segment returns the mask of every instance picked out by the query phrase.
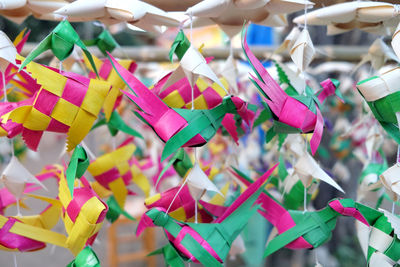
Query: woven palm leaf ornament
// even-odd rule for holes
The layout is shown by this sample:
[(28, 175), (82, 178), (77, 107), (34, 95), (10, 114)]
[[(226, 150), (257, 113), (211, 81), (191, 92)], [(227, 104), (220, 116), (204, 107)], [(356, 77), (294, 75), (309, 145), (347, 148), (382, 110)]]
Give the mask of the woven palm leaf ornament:
[[(187, 9), (186, 12), (187, 15), (194, 16), (193, 21), (193, 26), (203, 26), (216, 24), (231, 38), (239, 33), (242, 27), (244, 22), (249, 21), (255, 24), (273, 27), (281, 27), (287, 25), (286, 14), (302, 10), (302, 9), (312, 7), (315, 3), (305, 0), (289, 0), (267, 1), (226, 0), (203, 0)], [(184, 25), (188, 26), (189, 22)]]
[[(193, 105), (193, 109), (211, 109), (222, 103), (223, 99), (229, 95), (215, 82), (211, 85), (208, 84), (205, 79), (200, 77), (192, 88), (186, 77), (179, 80), (166, 88), (165, 90), (161, 91), (164, 85), (172, 74), (172, 72), (163, 77), (152, 89), (169, 107), (175, 108), (190, 109)], [(252, 123), (247, 126), (247, 122), (240, 117), (233, 114), (227, 114), (221, 122), (223, 128), (233, 139), (237, 143), (241, 132), (246, 132), (247, 128), (248, 127), (252, 128)], [(250, 119), (257, 113), (256, 106), (249, 103), (247, 107), (249, 111), (248, 115)], [(228, 88), (228, 84), (225, 78), (220, 78), (221, 83)], [(236, 125), (240, 124), (240, 128)], [(253, 111), (254, 115), (251, 114)]]
[(38, 196), (32, 196), (32, 197), (48, 203), (48, 205), (40, 214), (31, 216), (6, 216), (0, 215), (0, 231), (1, 235), (0, 240), (0, 250), (19, 252), (31, 252), (40, 250), (46, 247), (46, 243), (57, 242), (61, 240), (65, 242), (65, 237), (50, 230), (58, 223), (62, 208), (61, 204), (58, 200), (50, 198)]
[(54, 11), (54, 14), (65, 16), (72, 21), (99, 21), (107, 25), (111, 25), (120, 22), (134, 26), (149, 32), (161, 33), (162, 31), (160, 26), (177, 27), (179, 25), (179, 21), (173, 15), (145, 2), (137, 0), (129, 1), (123, 1), (107, 0), (103, 1), (87, 0), (79, 0), (67, 4)]
[(353, 2), (340, 3), (315, 10), (307, 14), (307, 18), (303, 15), (297, 17), (292, 21), (297, 24), (303, 24), (306, 22), (310, 25), (322, 25), (327, 26), (327, 34), (330, 35), (341, 34), (356, 29), (377, 34), (385, 35), (396, 27), (398, 23), (399, 10), (397, 5), (385, 2), (363, 1), (351, 1)]
[(292, 133), (304, 132), (302, 133), (314, 132), (310, 140), (311, 152), (315, 154), (322, 137), (324, 121), (320, 109), (327, 96), (334, 95), (339, 83), (334, 80), (326, 80), (321, 83), (323, 89), (318, 96), (307, 96), (301, 95), (297, 96), (289, 96), (278, 84), (253, 54), (247, 44), (245, 34), (243, 41), (243, 50), (257, 77), (251, 75), (251, 79), (253, 83), (257, 88), (272, 113), (275, 127), (275, 132)]
[(87, 180), (83, 177), (80, 178), (80, 186), (74, 189), (73, 193), (70, 192), (65, 175), (61, 174), (59, 184), (59, 198), (64, 210), (62, 217), (68, 237), (65, 242), (66, 245), (75, 256), (84, 248), (85, 244), (91, 245), (94, 241), (98, 232), (101, 228), (108, 209), (107, 205), (105, 204), (93, 190)]
[(27, 146), (32, 150), (36, 150), (44, 131), (49, 131), (63, 133), (67, 133), (67, 147), (68, 151), (73, 150), (83, 139), (90, 130), (97, 118), (106, 97), (111, 87), (109, 83), (95, 79), (90, 79), (77, 74), (64, 72), (61, 74), (56, 70), (31, 62), (25, 67), (42, 87), (34, 96), (26, 100), (18, 102), (12, 104), (12, 109), (6, 106), (7, 113), (1, 116), (3, 125), (10, 121), (16, 123), (14, 130), (21, 134)]
[(88, 166), (88, 170), (93, 176), (98, 183), (107, 189), (112, 191), (114, 197), (121, 209), (123, 209), (128, 195), (132, 195), (135, 194), (126, 187), (130, 184), (136, 182), (140, 188), (145, 189), (145, 195), (149, 194), (150, 185), (147, 179), (135, 180), (136, 175), (135, 170), (136, 166), (130, 163), (130, 161), (136, 148), (136, 147), (133, 143), (122, 145), (112, 152), (105, 154), (92, 160)]
[[(11, 139), (19, 135), (30, 150), (42, 150), (45, 131), (67, 137), (68, 164), (47, 166), (36, 177), (23, 165), (21, 156), (0, 152), (0, 163), (6, 162), (0, 179), (0, 250), (12, 252), (31, 252), (43, 249), (49, 244), (64, 248), (72, 253), (68, 267), (100, 267), (100, 262), (92, 247), (105, 219), (114, 224), (122, 215), (131, 220), (139, 218), (127, 212), (133, 184), (141, 190), (147, 211), (141, 216), (137, 230), (138, 236), (148, 227), (159, 227), (165, 234), (167, 244), (149, 255), (162, 254), (167, 265), (182, 267), (193, 262), (208, 266), (223, 266), (227, 256), (242, 254), (245, 247), (253, 258), (252, 246), (243, 245), (241, 234), (253, 215), (264, 225), (268, 220), (278, 232), (264, 247), (267, 236), (258, 234), (263, 240), (257, 243), (261, 260), (284, 247), (291, 249), (315, 249), (328, 242), (340, 216), (354, 217), (365, 235), (362, 243), (367, 264), (372, 267), (394, 266), (400, 262), (400, 221), (394, 212), (400, 195), (400, 162), (388, 168), (386, 155), (390, 156), (381, 127), (400, 145), (398, 89), (400, 70), (395, 68), (358, 83), (357, 88), (371, 110), (352, 122), (350, 118), (363, 108), (359, 103), (349, 104), (351, 111), (344, 111), (324, 103), (328, 97), (335, 95), (341, 98), (338, 81), (330, 78), (322, 82), (318, 92), (304, 78), (315, 52), (307, 27), (293, 29), (276, 53), (284, 50), (289, 53), (297, 70), (292, 71), (285, 63), (275, 62), (279, 80), (275, 81), (249, 48), (242, 22), (247, 19), (263, 25), (281, 25), (286, 22), (284, 14), (311, 6), (311, 2), (300, 0), (261, 1), (257, 0), (202, 1), (186, 12), (190, 20), (183, 21), (170, 50), (169, 57), (178, 67), (148, 87), (134, 73), (138, 65), (133, 59), (115, 59), (110, 53), (121, 48), (106, 28), (92, 40), (82, 41), (70, 22), (98, 20), (108, 26), (121, 22), (156, 32), (161, 30), (160, 25), (177, 26), (178, 22), (173, 15), (140, 1), (89, 0), (67, 1), (5, 1), (0, 7), (0, 13), (19, 20), (33, 13), (36, 17), (62, 20), (52, 32), (25, 58), (19, 55), (29, 35), (23, 30), (13, 43), (0, 31), (0, 67), (4, 102), (0, 103), (0, 136)], [(194, 26), (199, 21), (221, 25), (231, 38), (242, 28), (244, 53), (254, 72), (246, 82), (254, 84), (257, 94), (244, 82), (240, 84), (240, 96), (235, 92), (238, 79), (232, 51), (217, 76), (213, 69), (219, 63), (203, 56), (180, 28), (186, 25)], [(367, 31), (379, 31), (398, 23), (398, 6), (383, 3), (360, 2), (340, 5), (344, 10), (331, 8), (308, 14), (308, 22), (329, 25), (329, 33), (340, 33), (357, 27)], [(315, 211), (307, 201), (318, 193), (317, 187), (320, 180), (343, 192), (334, 169), (325, 169), (314, 156), (319, 147), (320, 158), (328, 161), (331, 154), (338, 164), (354, 155), (363, 163), (357, 200), (334, 198)], [(363, 59), (378, 68), (395, 57), (381, 39), (377, 39)], [(74, 73), (65, 62), (75, 52), (75, 45), (82, 49), (85, 75)], [(333, 120), (340, 116), (348, 124), (350, 140), (343, 146), (337, 138), (340, 134)], [(34, 62), (48, 49), (62, 62), (59, 69)], [(32, 216), (22, 216), (20, 209), (29, 209), (32, 200), (42, 201), (47, 207)], [(45, 187), (50, 179), (57, 181), (58, 188), (50, 198), (32, 194)], [(112, 139), (112, 147), (96, 143), (97, 137), (102, 138), (100, 126), (107, 126)], [(325, 135), (337, 148), (320, 146), (325, 126), (336, 136)], [(356, 201), (367, 199), (367, 193), (377, 197), (375, 209)], [(96, 46), (106, 58), (100, 59), (90, 54), (86, 46)], [(392, 43), (395, 53), (399, 53), (399, 31), (398, 27), (393, 36)], [(384, 199), (394, 202), (392, 212), (380, 209), (385, 206)], [(250, 170), (261, 174), (257, 180), (245, 175)], [(324, 120), (321, 112), (323, 108), (334, 112)], [(127, 115), (132, 111), (140, 121), (132, 123)], [(85, 144), (85, 137), (96, 150), (96, 157)], [(17, 206), (17, 216), (7, 216), (13, 206)], [(131, 137), (117, 144), (117, 139), (125, 134)], [(345, 99), (354, 100), (347, 90)], [(162, 142), (154, 142), (154, 132)], [(271, 166), (279, 158), (280, 165)], [(63, 223), (62, 231), (55, 225)], [(158, 64), (157, 72), (164, 67)]]
[[(41, 188), (32, 183), (23, 188), (24, 198), (28, 195), (29, 200), (36, 199), (40, 200), (48, 204), (46, 208), (39, 214), (31, 216), (22, 216), (19, 210), (19, 204), (22, 200), (8, 191), (6, 187), (1, 190), (2, 211), (0, 217), (0, 230), (1, 234), (0, 243), (0, 250), (20, 252), (28, 252), (40, 250), (46, 247), (46, 240), (37, 240), (37, 237), (44, 232), (53, 228), (58, 222), (62, 207), (58, 200), (47, 197), (28, 194)], [(51, 168), (50, 169), (46, 169), (34, 177), (35, 181), (39, 182), (39, 183), (50, 178), (56, 178), (58, 169)], [(13, 205), (17, 203), (18, 211), (18, 216), (4, 216), (4, 210)], [(33, 234), (32, 238), (26, 236), (32, 230), (38, 232), (39, 234)], [(14, 168), (14, 172), (19, 172), (21, 175), (21, 166), (14, 165), (11, 167), (19, 167), (19, 170)], [(20, 179), (28, 176), (18, 175), (19, 180)], [(25, 208), (29, 208), (25, 205), (20, 205)], [(32, 228), (27, 231), (26, 227)], [(13, 186), (17, 186), (16, 182)]]
[[(15, 61), (16, 53), (20, 53), (26, 42), (30, 34), (30, 31), (27, 31), (26, 28), (20, 32), (17, 36), (12, 43), (10, 41), (3, 31), (0, 39), (2, 48), (1, 59), (1, 71), (2, 73), (0, 86), (4, 89), (0, 93), (4, 96), (4, 92), (10, 92), (3, 88), (7, 85), (14, 79), (16, 75), (18, 75), (16, 63)], [(14, 56), (14, 60), (10, 59)]]
[(86, 246), (76, 257), (76, 258), (67, 265), (67, 267), (78, 267), (82, 266), (89, 267), (100, 267), (100, 261), (97, 256), (96, 254), (90, 246)]
[[(122, 94), (120, 90), (125, 88), (126, 86), (122, 80), (112, 67), (111, 62), (107, 58), (101, 59), (97, 58), (96, 56), (92, 56), (95, 67), (98, 69), (99, 78), (110, 83), (112, 87), (104, 102), (103, 109), (106, 121), (109, 121), (113, 111), (119, 106), (121, 102)], [(132, 73), (134, 73), (137, 67), (135, 60), (123, 59), (117, 60), (121, 65)], [(84, 57), (84, 62), (86, 66), (90, 71), (88, 77), (94, 79), (96, 78), (96, 74), (94, 69), (92, 67), (90, 62), (87, 57)]]
[(197, 80), (200, 75), (208, 78), (219, 85), (227, 94), (227, 90), (210, 67), (208, 66), (206, 61), (200, 53), (190, 42), (182, 30), (180, 30), (177, 35), (171, 47), (169, 54), (170, 59), (172, 62), (174, 53), (178, 57), (179, 61), (179, 67), (173, 72), (164, 85), (162, 89), (166, 88), (177, 81), (186, 76), (192, 88), (195, 84)]
[(223, 214), (211, 223), (185, 223), (174, 219), (168, 215), (164, 209), (160, 208), (152, 208), (143, 215), (137, 229), (137, 234), (140, 234), (146, 227), (153, 226), (157, 226), (162, 227), (169, 241), (182, 257), (181, 261), (195, 262), (199, 262), (206, 266), (221, 266), (229, 252), (232, 243), (236, 238), (252, 215), (257, 211), (257, 206), (253, 205), (261, 193), (264, 185), (274, 168), (272, 168), (267, 172), (254, 183), (242, 194), (241, 194)]
[[(1, 177), (1, 181), (8, 190), (16, 199), (17, 211), (17, 216), (21, 216), (19, 201), (23, 195), (27, 183), (33, 183), (39, 185), (43, 188), (47, 189), (43, 184), (24, 167), (15, 155), (14, 148), (14, 143), (11, 139), (11, 158), (9, 162), (2, 172)], [(24, 37), (24, 30), (16, 37), (17, 49), (11, 41), (10, 41), (5, 33), (1, 31), (0, 34), (1, 49), (0, 64), (0, 70), (2, 74), (3, 90), (3, 103), (1, 103), (3, 109), (2, 114), (11, 109), (12, 108), (7, 99), (7, 88), (6, 73), (9, 74), (15, 68), (17, 52), (21, 50), (26, 41), (29, 34)], [(0, 134), (12, 138), (14, 134), (5, 127), (0, 127)], [(12, 79), (8, 79), (9, 82)], [(15, 73), (10, 78), (15, 75)]]
[(116, 70), (132, 92), (124, 91), (124, 94), (138, 106), (141, 110), (136, 111), (136, 115), (148, 124), (166, 144), (162, 153), (161, 160), (163, 161), (169, 156), (183, 146), (201, 146), (208, 142), (216, 133), (221, 126), (222, 121), (227, 113), (240, 115), (247, 123), (250, 123), (253, 112), (247, 109), (247, 103), (237, 97), (226, 97), (221, 104), (211, 109), (203, 110), (174, 109), (169, 107), (156, 95), (125, 69), (110, 55), (109, 55)]
[(104, 56), (107, 56), (107, 52), (111, 53), (114, 49), (118, 47), (119, 45), (108, 30), (104, 27), (103, 26), (103, 30), (95, 39), (83, 41), (85, 45), (90, 46), (95, 46), (101, 51)]
[(92, 56), (84, 44), (80, 39), (79, 36), (72, 26), (67, 20), (62, 20), (57, 26), (27, 57), (21, 65), (19, 70), (21, 70), (30, 62), (38, 56), (45, 51), (50, 49), (54, 54), (61, 62), (69, 56), (70, 56), (73, 50), (75, 45), (79, 46), (83, 52), (89, 60), (97, 75), (97, 70), (93, 61)]
[[(0, 216), (0, 230), (2, 233), (0, 240), (0, 249), (10, 251), (28, 252), (43, 249), (47, 243), (70, 249), (73, 254), (77, 254), (83, 247), (87, 240), (89, 244), (94, 240), (96, 233), (101, 225), (102, 219), (102, 212), (106, 211), (106, 206), (99, 204), (97, 196), (93, 191), (86, 189), (91, 186), (87, 182), (85, 178), (82, 179), (85, 189), (80, 188), (74, 191), (76, 198), (68, 204), (68, 197), (71, 198), (64, 173), (64, 169), (60, 166), (49, 166), (46, 170), (36, 177), (41, 180), (52, 178), (56, 178), (60, 185), (60, 200), (52, 198), (34, 195), (28, 195), (32, 198), (38, 199), (48, 203), (48, 205), (40, 214), (32, 216), (20, 216), (12, 217)], [(52, 230), (60, 219), (62, 217), (64, 221), (68, 236), (56, 232)]]
[(361, 81), (357, 84), (357, 88), (364, 99), (365, 99), (373, 114), (383, 128), (389, 135), (392, 138), (400, 145), (399, 119), (400, 104), (397, 101), (399, 94), (398, 87), (400, 68), (393, 68), (378, 76), (375, 76)]
[(212, 221), (213, 219), (195, 200), (191, 195), (188, 185), (184, 185), (183, 187), (177, 186), (169, 189), (165, 191), (150, 197), (145, 200), (145, 204), (148, 209), (155, 208), (162, 208), (166, 210), (169, 208), (168, 215), (177, 220), (185, 222), (195, 222), (195, 205), (198, 205), (197, 210), (197, 221), (203, 223), (207, 223)]

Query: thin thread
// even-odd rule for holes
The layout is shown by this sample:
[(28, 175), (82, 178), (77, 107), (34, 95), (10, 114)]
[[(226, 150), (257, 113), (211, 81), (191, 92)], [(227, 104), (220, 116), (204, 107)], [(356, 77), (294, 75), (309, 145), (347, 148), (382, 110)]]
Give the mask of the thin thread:
[[(190, 18), (190, 42), (193, 43), (193, 38), (192, 31), (193, 13), (191, 10), (189, 14)], [(191, 107), (192, 112), (194, 109), (194, 89), (192, 85), (191, 92), (191, 102), (192, 100)]]
[[(308, 211), (307, 210), (307, 188), (304, 184), (304, 212)], [(308, 145), (307, 138), (305, 140), (305, 153), (308, 153), (307, 148)]]
[(319, 266), (320, 264), (318, 260), (317, 250), (314, 250), (315, 254), (314, 252), (315, 256), (316, 266)]
[(304, 5), (305, 3), (304, 10), (304, 29), (307, 29), (307, 3), (306, 5), (307, 0), (304, 0)]
[(307, 210), (307, 189), (305, 185), (304, 187), (304, 212), (308, 211)]
[(6, 73), (2, 72), (3, 88), (3, 93), (4, 95), (3, 102), (7, 102), (8, 101), (7, 96), (7, 91), (5, 78), (5, 74)]
[(92, 160), (96, 159), (96, 156), (95, 155), (88, 147), (84, 142), (83, 140), (81, 143), (81, 145), (85, 150), (89, 156)]
[(17, 267), (18, 266), (17, 263), (17, 259), (15, 251), (13, 254), (14, 266)]
[[(3, 88), (3, 92), (4, 96), (3, 98), (3, 102), (8, 102), (7, 93), (6, 83), (5, 78), (5, 74), (6, 73), (2, 72)], [(9, 139), (10, 141), (10, 145), (11, 155), (13, 156), (15, 155), (14, 146), (13, 138)]]
[[(56, 247), (57, 246), (53, 244), (50, 249), (50, 255), (53, 255), (55, 251)], [(107, 220), (106, 222), (108, 222)]]
[(191, 103), (192, 101), (191, 105), (191, 109), (193, 112), (194, 108), (194, 88), (192, 85), (191, 92)]
[(62, 61), (60, 61), (59, 64), (59, 70), (60, 74), (61, 74), (63, 66), (62, 63)]
[(189, 14), (190, 20), (190, 42), (193, 42), (192, 30), (193, 28), (193, 12), (191, 9)]
[(112, 143), (112, 149), (115, 150), (116, 148), (116, 137), (114, 136), (113, 135), (111, 139)]
[(395, 212), (395, 203), (393, 200), (392, 207), (392, 214), (396, 213)]
[(400, 161), (400, 145), (398, 145), (397, 155), (396, 162), (399, 163)]
[(185, 180), (182, 184), (178, 191), (175, 195), (168, 208), (166, 212), (166, 216), (168, 214), (170, 209), (176, 198), (179, 194), (182, 189), (186, 183), (187, 181), (187, 179), (185, 179)]
[(17, 216), (22, 216), (20, 209), (20, 203), (19, 202), (20, 198), (18, 197), (16, 197), (16, 204), (17, 212)]
[(195, 201), (195, 221), (196, 225), (198, 222), (198, 218), (197, 203), (197, 198)]
[[(198, 217), (197, 204), (197, 198), (195, 201), (195, 222), (197, 225), (198, 221)], [(197, 152), (197, 147), (195, 147), (194, 149), (194, 153), (195, 163), (193, 164), (197, 164), (198, 163)]]
[(393, 15), (392, 15), (393, 17), (399, 15), (400, 13), (400, 4), (394, 4), (393, 6), (394, 10), (393, 11)]
[[(307, 30), (307, 6), (306, 1), (308, 0), (304, 0), (304, 28), (303, 30)], [(307, 87), (306, 79), (306, 75), (305, 70), (302, 71), (304, 82), (304, 89), (303, 94), (306, 95), (306, 85)]]

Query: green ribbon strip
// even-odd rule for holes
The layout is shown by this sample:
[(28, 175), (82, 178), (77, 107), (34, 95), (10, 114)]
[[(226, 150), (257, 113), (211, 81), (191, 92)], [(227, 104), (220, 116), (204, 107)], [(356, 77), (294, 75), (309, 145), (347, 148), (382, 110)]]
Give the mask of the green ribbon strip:
[[(400, 145), (400, 134), (398, 126), (397, 118), (395, 113), (400, 111), (400, 90), (375, 101), (369, 101), (371, 102), (366, 101), (371, 110), (375, 117), (388, 134)], [(359, 82), (357, 85), (358, 86), (371, 80), (379, 78), (377, 75), (373, 77), (369, 78)], [(359, 92), (363, 97), (363, 95), (359, 90)]]
[(129, 135), (141, 138), (143, 139), (143, 136), (132, 128), (127, 125), (116, 110), (114, 110), (111, 115), (110, 119), (108, 122), (104, 117), (100, 120), (93, 126), (91, 130), (93, 130), (103, 125), (107, 125), (109, 131), (112, 136), (116, 136), (119, 130)]
[(185, 267), (184, 262), (182, 258), (179, 254), (171, 244), (168, 244), (163, 247), (159, 249), (154, 251), (147, 255), (147, 256), (151, 256), (159, 254), (162, 254), (164, 258), (165, 262), (167, 266), (178, 267)]
[(166, 142), (162, 155), (161, 160), (163, 161), (169, 156), (176, 151), (186, 143), (192, 138), (198, 134), (200, 134), (205, 140), (207, 142), (215, 135), (217, 131), (220, 127), (225, 114), (229, 113), (236, 114), (236, 107), (232, 101), (230, 97), (226, 97), (221, 104), (209, 110), (199, 110), (177, 109), (173, 109), (177, 112), (187, 121), (187, 126), (182, 129), (174, 135)]
[[(228, 216), (221, 222), (217, 223), (188, 223), (180, 222), (174, 219), (167, 214), (157, 209), (151, 209), (145, 213), (153, 222), (156, 225), (162, 227), (170, 234), (176, 238), (184, 226), (190, 227), (202, 237), (212, 248), (217, 254), (222, 261), (227, 257), (232, 243), (244, 228), (248, 221), (256, 212), (259, 206), (254, 204), (263, 190), (264, 186), (260, 186), (257, 191), (253, 193), (239, 206)], [(181, 243), (197, 260), (205, 266), (224, 266), (216, 259), (206, 250), (190, 235), (186, 234)]]
[(97, 76), (98, 76), (98, 73), (92, 57), (90, 53), (87, 49), (85, 45), (80, 39), (78, 34), (67, 20), (62, 20), (56, 27), (45, 39), (41, 41), (37, 47), (31, 52), (20, 66), (19, 71), (23, 69), (26, 65), (46, 50), (51, 49), (54, 55), (61, 61), (62, 61), (71, 55), (75, 45), (79, 46), (85, 54)]
[(99, 50), (103, 53), (104, 56), (107, 56), (107, 52), (112, 52), (115, 48), (119, 46), (119, 45), (107, 29), (104, 29), (99, 35), (97, 38), (91, 40), (87, 40), (83, 42), (85, 45), (90, 46), (97, 46)]
[[(265, 257), (275, 252), (300, 237), (302, 237), (315, 248), (323, 244), (331, 238), (332, 232), (336, 224), (337, 217), (342, 216), (329, 206), (321, 210), (307, 212), (290, 210), (289, 212), (296, 225), (288, 230), (282, 233), (272, 240), (271, 240), (266, 249), (264, 255)], [(376, 228), (389, 235), (393, 232), (393, 228), (383, 213), (374, 209), (359, 203), (351, 199), (339, 199), (340, 202), (344, 208), (354, 208), (360, 212), (366, 220), (372, 227)], [(400, 247), (400, 240), (394, 235), (393, 241), (387, 250), (382, 252), (396, 262), (400, 259), (399, 253)], [(376, 250), (371, 247), (369, 247), (367, 260), (368, 258), (368, 262), (371, 256)]]
[(180, 148), (171, 158), (162, 170), (159, 176), (155, 185), (157, 187), (158, 184), (160, 180), (167, 170), (173, 165), (173, 166), (175, 170), (182, 178), (186, 175), (187, 171), (193, 167), (193, 165), (190, 158), (183, 148)]
[(180, 30), (177, 35), (173, 43), (169, 52), (169, 57), (171, 62), (173, 62), (173, 54), (175, 53), (179, 59), (180, 60), (181, 60), (186, 52), (189, 48), (191, 44), (190, 42), (185, 35), (183, 31), (184, 30)]
[(100, 261), (97, 256), (93, 250), (90, 246), (87, 246), (78, 254), (74, 260), (69, 263), (66, 267), (100, 267)]
[(122, 208), (124, 207), (120, 207), (115, 198), (112, 194), (107, 201), (108, 208), (109, 208), (107, 213), (106, 215), (106, 219), (111, 223), (115, 222), (119, 217), (121, 214), (125, 216), (127, 218), (133, 221), (135, 221), (137, 220), (133, 217)]
[(81, 145), (77, 145), (71, 157), (68, 167), (66, 171), (66, 176), (68, 187), (70, 191), (71, 195), (72, 198), (73, 196), (75, 178), (79, 178), (82, 177), (88, 167), (90, 163), (85, 150)]
[(336, 224), (336, 218), (339, 214), (329, 207), (327, 207), (322, 210), (315, 212), (289, 211), (292, 217), (295, 221), (297, 225), (282, 233), (269, 242), (264, 253), (264, 257), (268, 256), (302, 236), (315, 248), (327, 241), (331, 238), (331, 232)]

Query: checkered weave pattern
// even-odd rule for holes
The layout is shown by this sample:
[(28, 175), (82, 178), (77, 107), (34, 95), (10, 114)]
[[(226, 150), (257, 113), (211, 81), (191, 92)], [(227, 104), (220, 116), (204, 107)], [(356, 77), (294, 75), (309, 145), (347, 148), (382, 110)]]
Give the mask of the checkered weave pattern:
[(23, 125), (22, 136), (27, 146), (33, 150), (37, 149), (39, 142), (44, 131), (67, 133), (67, 147), (68, 151), (74, 149), (76, 145), (80, 143), (89, 131), (97, 118), (105, 99), (109, 92), (110, 84), (106, 82), (98, 80), (86, 78), (77, 74), (67, 73), (60, 74), (52, 68), (46, 67), (33, 62), (27, 64), (27, 69), (41, 86), (41, 89), (28, 101), (23, 102), (16, 108), (1, 117), (4, 124), (9, 120)]
[[(112, 87), (104, 102), (103, 108), (107, 121), (110, 119), (112, 111), (118, 106), (122, 97), (122, 93), (120, 90), (125, 88), (126, 85), (113, 68), (111, 62), (107, 59), (100, 59), (94, 56), (93, 57), (94, 63), (98, 72), (100, 80), (106, 81), (110, 83)], [(118, 60), (118, 63), (126, 69), (131, 73), (134, 73), (137, 67), (136, 61), (132, 60)], [(84, 57), (85, 64), (90, 71), (89, 78), (96, 79), (96, 74), (89, 61), (87, 57)]]
[(126, 198), (129, 193), (134, 194), (127, 189), (127, 186), (134, 182), (144, 191), (147, 196), (150, 190), (150, 185), (146, 177), (141, 177), (145, 179), (137, 178), (142, 174), (136, 165), (131, 164), (130, 159), (131, 159), (136, 148), (135, 144), (127, 144), (129, 145), (122, 146), (110, 153), (105, 154), (92, 161), (88, 168), (88, 170), (93, 176), (98, 183), (107, 189), (112, 191), (117, 202), (122, 209), (124, 208)]
[[(216, 83), (209, 85), (205, 79), (199, 78), (193, 88), (194, 104), (194, 109), (209, 109), (213, 108), (222, 102), (223, 97), (226, 96), (226, 92)], [(173, 108), (186, 108), (190, 109), (192, 105), (192, 89), (186, 77), (173, 84), (157, 95), (168, 105)], [(160, 82), (154, 86), (153, 91), (157, 93), (162, 86), (169, 76), (170, 75), (166, 75)], [(221, 82), (225, 87), (229, 87), (227, 81), (223, 78), (221, 78)]]
[[(169, 215), (174, 219), (186, 222), (194, 222), (195, 212), (194, 205), (198, 205), (190, 194), (189, 189), (187, 185), (185, 185), (178, 194), (169, 211)], [(161, 207), (167, 209), (171, 203), (174, 197), (181, 186), (177, 186), (170, 189), (164, 192), (155, 195), (150, 197), (145, 200), (145, 206), (149, 209), (156, 207)], [(198, 222), (207, 223), (211, 222), (213, 219), (199, 204), (198, 209)]]
[(74, 189), (73, 198), (69, 191), (65, 175), (60, 175), (59, 188), (59, 198), (63, 208), (63, 213), (62, 218), (64, 222), (65, 228), (68, 235), (66, 242), (66, 245), (75, 256), (83, 249), (85, 245), (91, 245), (94, 241), (98, 232), (101, 228), (107, 212), (108, 208), (107, 206), (92, 189), (90, 185), (83, 176), (80, 180), (81, 186)]

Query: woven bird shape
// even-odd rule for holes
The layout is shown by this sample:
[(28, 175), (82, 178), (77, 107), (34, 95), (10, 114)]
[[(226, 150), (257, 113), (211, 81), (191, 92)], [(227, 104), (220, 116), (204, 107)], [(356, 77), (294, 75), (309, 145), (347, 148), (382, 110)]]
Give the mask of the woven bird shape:
[(152, 208), (143, 215), (137, 229), (138, 235), (148, 226), (159, 226), (163, 228), (170, 243), (184, 258), (187, 261), (199, 262), (206, 266), (221, 266), (229, 252), (232, 243), (240, 233), (251, 217), (257, 211), (258, 207), (253, 205), (259, 196), (267, 179), (276, 166), (268, 171), (236, 199), (228, 209), (219, 217), (211, 223), (185, 223), (174, 219), (166, 213), (164, 209), (160, 208)]
[(323, 102), (327, 96), (334, 95), (339, 84), (337, 80), (326, 80), (321, 83), (323, 89), (318, 96), (308, 96), (303, 95), (295, 96), (289, 96), (270, 75), (257, 58), (253, 54), (248, 46), (245, 35), (243, 42), (243, 50), (257, 77), (251, 75), (251, 80), (259, 91), (261, 96), (268, 106), (273, 115), (275, 131), (283, 133), (293, 133), (300, 132), (307, 133), (314, 132), (310, 142), (311, 150), (314, 155), (321, 141), (323, 131), (324, 121), (320, 109)]
[(227, 113), (240, 115), (249, 125), (254, 117), (254, 113), (247, 108), (248, 104), (239, 98), (229, 96), (223, 99), (221, 104), (209, 110), (197, 110), (177, 109), (169, 108), (166, 104), (135, 77), (125, 69), (110, 55), (113, 66), (126, 83), (133, 93), (124, 91), (124, 94), (130, 98), (141, 110), (135, 112), (138, 116), (154, 129), (157, 134), (166, 144), (162, 153), (162, 161), (183, 146), (201, 146), (208, 142), (216, 133), (221, 126), (222, 121)]

